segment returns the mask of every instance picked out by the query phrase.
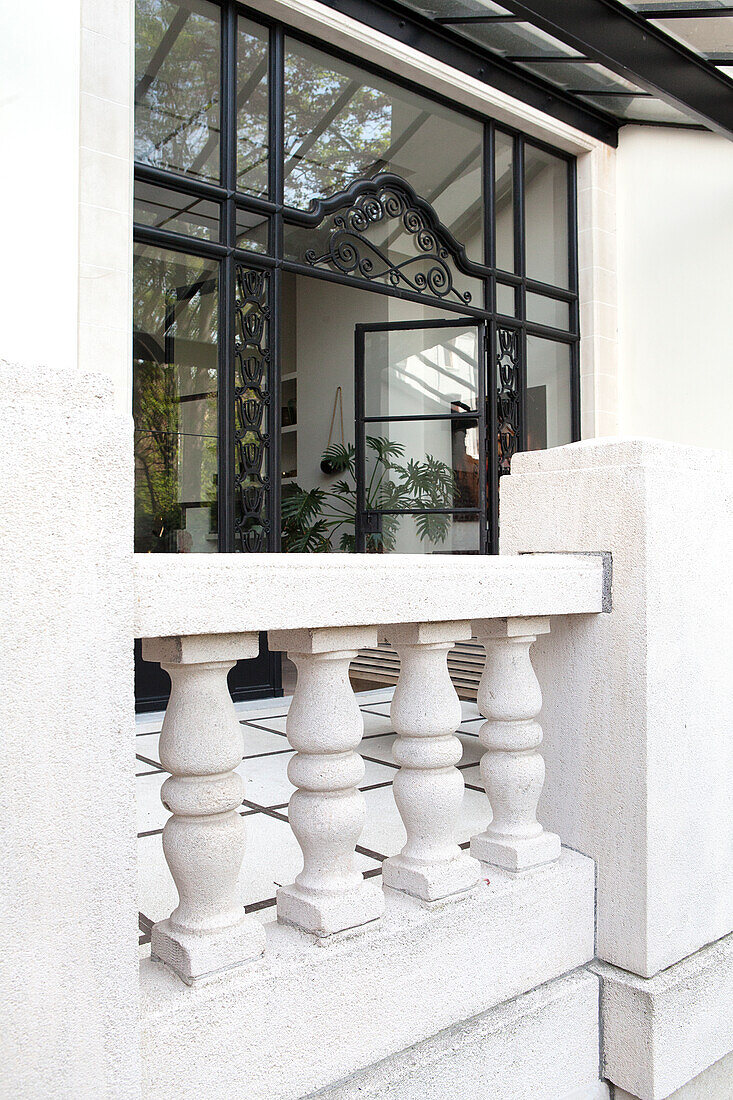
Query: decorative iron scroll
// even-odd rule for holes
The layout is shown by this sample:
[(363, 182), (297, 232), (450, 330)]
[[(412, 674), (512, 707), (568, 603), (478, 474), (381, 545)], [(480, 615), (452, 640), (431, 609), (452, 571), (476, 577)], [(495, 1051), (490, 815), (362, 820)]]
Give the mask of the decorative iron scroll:
[[(327, 216), (332, 214), (326, 250), (320, 254), (313, 248), (307, 250), (304, 257), (306, 264), (315, 267), (325, 267), (344, 275), (386, 283), (390, 286), (438, 299), (467, 304), (471, 302), (471, 292), (457, 288), (456, 280), (462, 274), (481, 278), (485, 273), (484, 269), (468, 260), (464, 249), (440, 221), (430, 204), (420, 197), (409, 184), (393, 173), (381, 173), (371, 180), (360, 180), (342, 193), (316, 203), (314, 209), (294, 220), (304, 225), (319, 226)], [(400, 237), (406, 238), (415, 254), (404, 259), (390, 257), (389, 244)], [(388, 242), (380, 246), (368, 236), (377, 226), (381, 226)]]
[(270, 410), (269, 368), (270, 364), (269, 334), (270, 308), (268, 299), (269, 272), (236, 265), (234, 394), (235, 500), (235, 548), (242, 552), (268, 551), (271, 524), (269, 514), (270, 479), (266, 462), (270, 438), (269, 414)]
[(520, 440), (520, 400), (521, 386), (520, 363), (520, 334), (518, 330), (498, 327), (497, 332), (496, 363), (497, 367), (497, 413), (498, 435), (498, 472), (500, 477), (510, 472), (511, 457), (518, 451)]

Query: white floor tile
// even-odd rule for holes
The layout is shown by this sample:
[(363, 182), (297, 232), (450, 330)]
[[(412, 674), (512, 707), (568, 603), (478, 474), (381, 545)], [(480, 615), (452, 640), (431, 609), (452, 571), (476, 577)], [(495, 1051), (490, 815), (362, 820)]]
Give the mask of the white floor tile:
[(392, 725), (391, 720), (388, 715), (375, 714), (362, 709), (362, 716), (364, 724), (364, 736), (367, 738), (384, 734), (392, 731)]
[(278, 717), (270, 717), (266, 715), (260, 716), (256, 718), (249, 718), (248, 721), (255, 723), (262, 728), (284, 734), (286, 727), (286, 717), (282, 715), (281, 710)]
[[(271, 898), (279, 885), (291, 883), (302, 868), (302, 853), (288, 824), (265, 814), (255, 814), (245, 817), (247, 829), (247, 847), (239, 880), (243, 905)], [(177, 903), (177, 893), (163, 854), (160, 835), (138, 839), (138, 898), (140, 911), (155, 922), (168, 916)], [(377, 867), (378, 863), (364, 856), (356, 855), (357, 867), (362, 871)], [(275, 910), (263, 910), (263, 919), (272, 919)]]
[[(294, 788), (287, 777), (287, 765), (293, 753), (274, 756), (257, 757), (244, 761), (241, 767), (237, 769), (244, 778), (245, 786), (245, 799), (261, 806), (271, 806), (287, 804)], [(394, 770), (383, 765), (365, 761), (365, 775), (361, 786), (393, 781)]]
[(160, 731), (158, 730), (146, 733), (137, 735), (135, 741), (135, 753), (154, 761), (159, 764), (159, 745)]
[[(400, 851), (406, 840), (406, 834), (393, 797), (393, 791), (391, 787), (365, 792), (367, 819), (359, 843), (363, 846), (383, 855), (392, 855)], [(455, 836), (458, 844), (469, 840), (471, 836), (485, 829), (491, 818), (491, 813), (486, 795), (483, 791), (466, 790)]]
[(144, 832), (154, 829), (162, 829), (170, 814), (161, 803), (160, 792), (162, 786), (167, 777), (167, 773), (163, 773), (141, 776), (136, 779), (137, 819), (137, 832)]
[(259, 727), (245, 724), (242, 728), (244, 744), (244, 757), (261, 755), (269, 753), (277, 753), (285, 751), (292, 751), (286, 738), (283, 734), (263, 729)]
[[(373, 757), (379, 760), (394, 764), (394, 759), (392, 749), (393, 744), (396, 738), (396, 734), (392, 732), (378, 736), (371, 737), (366, 741), (362, 743), (361, 750), (365, 755)], [(391, 779), (394, 779), (395, 770), (393, 766), (390, 770), (392, 773)]]

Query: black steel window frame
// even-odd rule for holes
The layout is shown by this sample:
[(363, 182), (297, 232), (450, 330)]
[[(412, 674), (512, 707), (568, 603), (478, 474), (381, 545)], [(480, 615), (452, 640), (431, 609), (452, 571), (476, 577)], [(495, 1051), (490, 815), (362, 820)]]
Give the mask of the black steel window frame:
[[(221, 10), (220, 122), (220, 184), (205, 182), (178, 172), (135, 162), (134, 181), (162, 186), (186, 196), (217, 202), (220, 215), (220, 240), (210, 242), (175, 231), (134, 223), (133, 241), (219, 262), (218, 389), (219, 393), (218, 502), (218, 551), (226, 553), (236, 552), (234, 522), (234, 296), (237, 266), (270, 270), (270, 371), (268, 429), (271, 440), (268, 458), (271, 490), (268, 496), (269, 552), (280, 551), (280, 449), (279, 444), (281, 275), (283, 271), (352, 286), (429, 305), (487, 325), (486, 424), (490, 443), (485, 446), (488, 535), (481, 551), (498, 553), (498, 504), (497, 413), (496, 409), (498, 330), (518, 331), (521, 344), (521, 396), (517, 449), (526, 450), (526, 341), (532, 335), (569, 346), (571, 366), (571, 427), (573, 441), (580, 437), (578, 260), (575, 157), (420, 86), (409, 80), (233, 0), (213, 0)], [(284, 204), (284, 71), (286, 38), (311, 47), (483, 124), (484, 207), (484, 263), (471, 265), (484, 270), (484, 305), (458, 304), (287, 260), (283, 254), (284, 224), (303, 225), (304, 211)], [(546, 283), (527, 276), (524, 231), (523, 153), (527, 145), (547, 152), (567, 164), (568, 222), (568, 289)], [(268, 199), (237, 191), (236, 89), (237, 22), (239, 15), (264, 28), (268, 35)], [(513, 143), (513, 215), (515, 271), (496, 268), (494, 169), (494, 134), (509, 135)], [(567, 331), (527, 320), (526, 301), (528, 291), (569, 304), (569, 326)], [(268, 255), (237, 247), (236, 220), (238, 209), (268, 217)], [(499, 314), (496, 307), (497, 283), (514, 289), (515, 315)]]

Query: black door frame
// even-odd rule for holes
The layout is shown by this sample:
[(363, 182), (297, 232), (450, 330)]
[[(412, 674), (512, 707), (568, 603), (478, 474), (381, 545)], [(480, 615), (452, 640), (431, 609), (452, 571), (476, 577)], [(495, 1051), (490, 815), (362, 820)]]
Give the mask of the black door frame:
[[(488, 337), (489, 317), (478, 319), (472, 315), (461, 317), (441, 318), (399, 322), (378, 322), (355, 325), (355, 409), (356, 551), (362, 553), (366, 551), (366, 540), (372, 515), (466, 514), (475, 512), (480, 526), (480, 535), (477, 553), (484, 554), (491, 552), (491, 536), (494, 526), (487, 489), (487, 482), (496, 476), (496, 447), (488, 447), (488, 435), (492, 426), (492, 418), (488, 410), (487, 392), (494, 392), (492, 368), (490, 364)], [(366, 507), (365, 464), (365, 439), (367, 423), (420, 422), (429, 420), (447, 420), (459, 422), (478, 422), (479, 456), (479, 506), (475, 509), (467, 508), (376, 510), (368, 511)], [(370, 332), (384, 332), (447, 328), (469, 328), (477, 329), (479, 356), (477, 407), (475, 412), (420, 415), (388, 416), (366, 416), (364, 407), (365, 385), (365, 335)]]

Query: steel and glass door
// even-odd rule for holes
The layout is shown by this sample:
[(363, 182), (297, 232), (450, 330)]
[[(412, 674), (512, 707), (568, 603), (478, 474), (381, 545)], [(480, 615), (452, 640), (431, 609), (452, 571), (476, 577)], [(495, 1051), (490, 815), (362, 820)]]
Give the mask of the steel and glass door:
[(478, 554), (487, 552), (486, 357), (486, 324), (463, 318), (357, 325), (355, 334), (356, 484), (356, 546), (358, 552), (442, 553)]

